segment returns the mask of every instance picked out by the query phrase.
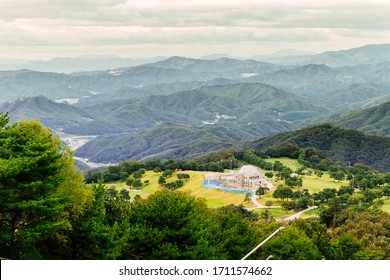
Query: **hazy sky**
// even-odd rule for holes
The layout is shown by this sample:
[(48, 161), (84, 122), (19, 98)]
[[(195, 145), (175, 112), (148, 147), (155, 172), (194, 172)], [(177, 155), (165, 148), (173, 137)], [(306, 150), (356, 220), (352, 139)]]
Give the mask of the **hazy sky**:
[(267, 54), (283, 49), (297, 49), (317, 52), (352, 48), (368, 44), (390, 43), (390, 1), (384, 0), (256, 0), (77, 0), (0, 0), (0, 58), (18, 58), (47, 59), (59, 56), (76, 56), (86, 54), (114, 54), (129, 57), (145, 57), (179, 55), (196, 57), (212, 53), (226, 53), (242, 57)]

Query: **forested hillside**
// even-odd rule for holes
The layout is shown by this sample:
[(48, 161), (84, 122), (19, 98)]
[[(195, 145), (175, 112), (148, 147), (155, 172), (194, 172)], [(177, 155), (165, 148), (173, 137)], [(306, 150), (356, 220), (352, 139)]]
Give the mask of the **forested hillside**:
[(166, 123), (157, 126), (143, 133), (135, 134), (122, 135), (111, 138), (98, 138), (86, 144), (77, 150), (75, 155), (84, 158), (88, 158), (95, 162), (117, 162), (124, 160), (137, 159), (135, 160), (160, 159), (164, 160), (173, 159), (179, 159), (186, 160), (195, 158), (209, 152), (231, 147), (240, 141), (250, 138), (255, 139), (249, 128), (242, 128), (238, 134), (234, 127), (209, 127), (193, 128), (186, 126)]
[(339, 128), (328, 124), (324, 124), (298, 130), (293, 132), (288, 132), (264, 138), (254, 141), (246, 143), (242, 146), (248, 149), (256, 149), (260, 150), (272, 147), (279, 147), (284, 146), (289, 143), (295, 144), (303, 148), (314, 148), (325, 151), (335, 161), (340, 161), (348, 165), (353, 165), (357, 163), (368, 165), (380, 171), (390, 171), (390, 138), (370, 135), (366, 135), (362, 132), (356, 130)]
[(390, 136), (390, 101), (388, 101), (379, 105), (365, 109), (346, 113), (338, 114), (329, 118), (329, 121), (338, 126), (346, 128), (357, 129), (369, 134), (384, 136)]

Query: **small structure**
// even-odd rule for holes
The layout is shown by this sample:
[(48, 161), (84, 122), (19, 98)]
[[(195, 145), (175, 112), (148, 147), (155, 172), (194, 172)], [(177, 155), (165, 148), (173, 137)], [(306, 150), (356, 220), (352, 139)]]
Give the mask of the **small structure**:
[(230, 173), (210, 173), (206, 174), (206, 185), (213, 185), (217, 187), (222, 187), (223, 185), (228, 186), (233, 189), (245, 190), (250, 192), (256, 190), (259, 186), (263, 184), (263, 179), (260, 178), (260, 170), (254, 166), (250, 165), (244, 165), (236, 172), (232, 170)]
[(260, 186), (260, 172), (256, 167), (249, 165), (245, 165), (237, 172), (236, 177), (236, 184), (241, 185), (242, 188), (248, 189), (252, 189)]

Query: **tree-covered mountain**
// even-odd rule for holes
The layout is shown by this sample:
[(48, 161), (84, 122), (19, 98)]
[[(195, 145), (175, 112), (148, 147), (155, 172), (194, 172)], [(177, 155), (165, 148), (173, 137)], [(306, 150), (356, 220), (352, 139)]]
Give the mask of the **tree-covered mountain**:
[[(372, 107), (389, 100), (390, 94), (390, 61), (385, 57), (389, 45), (371, 46), (337, 52), (331, 52), (305, 57), (310, 59), (294, 65), (289, 64), (288, 58), (283, 64), (274, 64), (252, 60), (243, 60), (230, 58), (204, 59), (195, 59), (176, 56), (148, 64), (97, 71), (81, 72), (71, 74), (38, 72), (29, 70), (7, 71), (0, 71), (0, 102), (0, 111), (9, 112), (12, 122), (21, 119), (37, 119), (53, 129), (78, 136), (91, 135), (105, 136), (107, 141), (119, 137), (142, 137), (142, 133), (150, 133), (158, 124), (169, 123), (195, 128), (216, 129), (224, 128), (237, 134), (239, 139), (246, 140), (274, 135), (281, 132), (292, 131), (313, 124), (329, 120), (341, 127), (349, 127), (363, 130), (371, 134), (388, 135), (387, 116), (383, 108), (376, 112), (368, 111), (359, 117), (358, 110), (349, 116), (348, 111)], [(220, 139), (227, 143), (233, 142), (224, 135)], [(112, 143), (107, 142), (107, 148)]]
[(356, 130), (339, 128), (329, 124), (324, 124), (306, 128), (295, 131), (287, 132), (253, 141), (246, 142), (242, 147), (246, 149), (254, 149), (263, 150), (272, 147), (280, 147), (289, 143), (297, 145), (302, 148), (314, 148), (326, 151), (332, 160), (342, 162), (353, 165), (357, 163), (368, 165), (380, 171), (390, 171), (390, 137), (384, 137), (368, 135)]
[(101, 137), (89, 142), (77, 150), (75, 155), (84, 158), (88, 158), (95, 162), (116, 162), (133, 159), (142, 160), (153, 159), (157, 158), (162, 159), (192, 159), (210, 152), (230, 147), (234, 144), (242, 140), (255, 137), (251, 133), (250, 129), (241, 129), (239, 134), (235, 128), (223, 127), (204, 127), (196, 128), (183, 125), (179, 125), (166, 123), (157, 126), (144, 132), (139, 133), (127, 134), (111, 137)]
[[(327, 109), (315, 105), (306, 100), (286, 91), (262, 84), (235, 84), (231, 85), (203, 87), (188, 91), (168, 95), (150, 96), (138, 99), (125, 100), (85, 107), (84, 110), (95, 116), (100, 121), (111, 125), (118, 133), (151, 127), (158, 123), (169, 122), (194, 126), (221, 124), (247, 125), (252, 127), (254, 134), (267, 135), (293, 129), (300, 122), (329, 113)], [(78, 127), (74, 127), (67, 131), (76, 134), (82, 134), (86, 131), (92, 131), (95, 122)]]
[[(0, 95), (2, 101), (11, 101), (22, 97), (44, 95), (54, 100), (68, 98), (80, 99), (85, 98), (93, 98), (97, 93), (107, 97), (103, 101), (109, 101), (111, 96), (126, 93), (128, 97), (157, 94), (153, 90), (155, 86), (162, 85), (180, 83), (182, 87), (177, 90), (185, 90), (194, 88), (192, 82), (197, 82), (199, 87), (202, 83), (218, 79), (241, 79), (245, 74), (255, 72), (255, 74), (272, 72), (283, 67), (251, 60), (245, 61), (225, 58), (213, 60), (202, 60), (177, 57), (173, 57), (160, 62), (128, 67), (97, 71), (81, 72), (70, 74), (42, 72), (28, 70), (6, 71), (0, 71)], [(147, 89), (151, 87), (151, 92)]]
[(13, 101), (23, 97), (31, 97), (43, 95), (53, 100), (65, 98), (69, 98), (76, 99), (81, 98), (86, 95), (86, 92), (80, 91), (79, 89), (72, 87), (73, 79), (71, 76), (57, 73), (49, 73), (26, 70), (19, 70), (15, 71), (0, 71), (0, 101)]
[(12, 102), (6, 102), (0, 103), (0, 112), (8, 112), (12, 123), (22, 119), (38, 120), (46, 126), (56, 130), (63, 130), (75, 125), (81, 125), (92, 121), (93, 117), (82, 109), (65, 103), (57, 103), (43, 96), (39, 96), (35, 97), (22, 98)]
[(332, 68), (325, 65), (311, 64), (300, 66), (296, 66), (284, 69), (271, 73), (249, 77), (245, 82), (260, 82), (293, 92), (299, 96), (310, 99), (314, 104), (325, 106), (334, 111), (339, 110), (360, 108), (372, 104), (378, 104), (382, 101), (390, 96), (390, 86), (389, 82), (390, 72), (390, 63), (380, 63), (382, 64)]
[(373, 134), (383, 136), (390, 136), (390, 101), (388, 101), (379, 105), (365, 109), (355, 111), (346, 113), (341, 113), (334, 115), (327, 120), (340, 127), (355, 129), (360, 130), (368, 134)]
[[(249, 83), (264, 83), (296, 94), (302, 97), (308, 98), (317, 105), (326, 106), (333, 110), (349, 108), (355, 109), (366, 104), (378, 104), (381, 96), (388, 96), (389, 91), (390, 65), (387, 59), (367, 61), (367, 65), (356, 64), (340, 67), (332, 67), (325, 63), (312, 62), (301, 65), (279, 65), (250, 60), (242, 60), (227, 58), (221, 58), (212, 60), (196, 59), (181, 57), (172, 57), (161, 61), (142, 65), (98, 71), (82, 72), (70, 74), (49, 73), (25, 70), (0, 72), (0, 100), (5, 101), (11, 101), (22, 97), (44, 95), (53, 100), (70, 99), (79, 106), (85, 107), (96, 104), (102, 104), (116, 100), (132, 99), (155, 95), (164, 95), (191, 90), (204, 86)], [(367, 47), (366, 53), (371, 48)], [(386, 44), (380, 47), (386, 48)]]
[(249, 60), (241, 60), (229, 58), (224, 57), (211, 60), (203, 59), (195, 59), (183, 57), (179, 57), (175, 56), (167, 59), (150, 64), (148, 65), (150, 66), (168, 69), (175, 69), (188, 70), (200, 73), (204, 72), (209, 73), (219, 73), (225, 76), (226, 75), (232, 76), (235, 75), (240, 75), (243, 73), (255, 73), (260, 74), (273, 72), (283, 68), (282, 66), (269, 63), (260, 62), (255, 60), (247, 59)]
[(252, 131), (252, 135), (259, 137), (294, 129), (299, 127), (299, 123), (327, 114), (328, 110), (286, 91), (262, 84), (229, 84), (221, 86), (206, 86), (191, 90), (167, 95), (148, 96), (135, 99), (128, 99), (93, 105), (80, 108), (73, 105), (54, 102), (45, 97), (24, 98), (11, 102), (1, 103), (0, 110), (9, 113), (13, 121), (23, 118), (30, 119), (38, 119), (51, 128), (78, 135), (102, 135), (106, 134), (131, 132), (148, 129), (160, 123), (170, 122), (180, 124), (195, 126), (232, 125), (239, 126), (246, 126)]

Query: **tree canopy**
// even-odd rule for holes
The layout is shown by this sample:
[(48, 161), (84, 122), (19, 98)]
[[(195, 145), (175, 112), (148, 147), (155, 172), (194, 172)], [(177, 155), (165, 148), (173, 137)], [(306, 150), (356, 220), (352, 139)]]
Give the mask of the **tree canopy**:
[(71, 228), (70, 219), (76, 218), (81, 215), (88, 202), (88, 191), (84, 188), (82, 175), (76, 171), (73, 165), (73, 160), (69, 151), (62, 150), (61, 140), (49, 130), (45, 128), (37, 121), (24, 121), (14, 124), (8, 124), (8, 116), (3, 114), (0, 117), (0, 239), (1, 255), (11, 258), (45, 258), (54, 246), (60, 246), (67, 242), (66, 234)]

